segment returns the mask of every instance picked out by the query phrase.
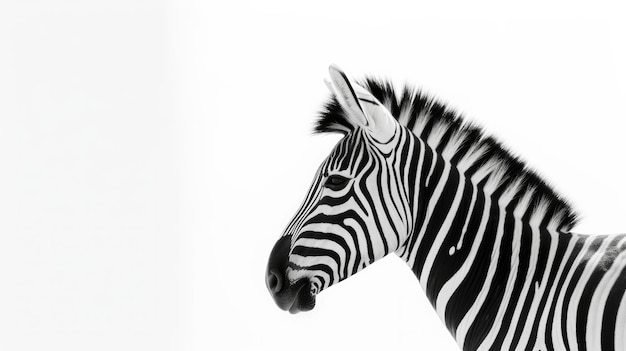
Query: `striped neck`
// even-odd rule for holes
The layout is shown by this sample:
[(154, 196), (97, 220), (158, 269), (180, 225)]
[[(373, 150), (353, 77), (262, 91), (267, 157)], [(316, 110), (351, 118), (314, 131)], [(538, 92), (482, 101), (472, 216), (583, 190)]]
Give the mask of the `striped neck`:
[[(526, 333), (523, 325), (519, 328), (493, 328), (495, 324), (510, 324), (513, 318), (534, 321), (531, 311), (539, 307), (543, 292), (554, 279), (557, 272), (549, 267), (559, 267), (566, 250), (572, 250), (578, 239), (569, 234), (561, 232), (551, 224), (555, 222), (549, 212), (532, 207), (535, 195), (514, 183), (502, 185), (498, 181), (498, 169), (484, 166), (460, 169), (414, 135), (416, 149), (409, 168), (416, 167), (417, 179), (408, 193), (414, 194), (414, 223), (407, 240), (396, 252), (412, 269), (437, 312), (463, 349), (473, 350), (486, 340), (512, 344), (521, 342), (539, 328), (530, 322)], [(508, 304), (515, 299), (518, 303)]]

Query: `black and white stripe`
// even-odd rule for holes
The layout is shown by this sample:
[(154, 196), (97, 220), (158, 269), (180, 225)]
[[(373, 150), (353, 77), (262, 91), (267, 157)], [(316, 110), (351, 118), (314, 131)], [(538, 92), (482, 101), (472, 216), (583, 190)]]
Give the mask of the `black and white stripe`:
[[(509, 154), (500, 144), (440, 104), (409, 89), (397, 93), (390, 84), (367, 79), (362, 86), (354, 85), (342, 74), (334, 77), (335, 95), (327, 105), (317, 126), (318, 132), (339, 132), (345, 135), (319, 169), (305, 201), (282, 236), (290, 241), (284, 264), (286, 280), (293, 285), (302, 280), (310, 281), (312, 296), (346, 278), (391, 252), (405, 260), (416, 275), (435, 309), (463, 350), (626, 350), (626, 235), (589, 236), (570, 233), (577, 218), (570, 206), (518, 159)], [(333, 185), (334, 176), (348, 180), (337, 187)]]

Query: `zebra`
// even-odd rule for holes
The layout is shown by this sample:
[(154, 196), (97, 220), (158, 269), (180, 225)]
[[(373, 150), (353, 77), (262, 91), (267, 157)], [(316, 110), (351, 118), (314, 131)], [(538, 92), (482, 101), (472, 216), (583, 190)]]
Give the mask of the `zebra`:
[(570, 232), (579, 219), (571, 206), (534, 172), (493, 138), (449, 108), (411, 87), (397, 89), (389, 82), (368, 77), (356, 85), (338, 66), (330, 65), (327, 83), (331, 96), (322, 111), (314, 130), (321, 133), (341, 133), (343, 137), (319, 167), (304, 201), (271, 251), (266, 270), (266, 285), (276, 304), (282, 309), (294, 313), (314, 309), (316, 296), (323, 290), (353, 275), (391, 252), (403, 259), (413, 271), (434, 309), (462, 350), (626, 350), (626, 235), (589, 236)]

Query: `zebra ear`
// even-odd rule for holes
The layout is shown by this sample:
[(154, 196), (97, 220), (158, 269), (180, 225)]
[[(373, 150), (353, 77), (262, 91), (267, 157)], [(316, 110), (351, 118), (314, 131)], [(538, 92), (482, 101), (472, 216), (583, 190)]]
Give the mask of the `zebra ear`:
[(372, 133), (379, 142), (387, 142), (393, 137), (397, 123), (391, 114), (369, 91), (357, 84), (353, 84), (344, 72), (335, 65), (329, 67), (331, 82), (327, 84), (330, 90), (334, 92), (341, 106), (346, 110), (350, 122), (356, 127), (360, 127), (365, 129)]
[(338, 101), (347, 113), (349, 121), (354, 127), (367, 127), (369, 123), (360, 104), (352, 83), (345, 73), (335, 65), (331, 65), (329, 68), (331, 83), (329, 87), (333, 90)]

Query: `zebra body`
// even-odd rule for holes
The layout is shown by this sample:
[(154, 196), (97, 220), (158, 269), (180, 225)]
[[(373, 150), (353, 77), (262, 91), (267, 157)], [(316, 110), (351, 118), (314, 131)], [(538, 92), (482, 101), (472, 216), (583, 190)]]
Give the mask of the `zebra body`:
[(318, 293), (357, 272), (393, 251), (409, 264), (440, 317), (462, 350), (626, 350), (626, 235), (588, 236), (570, 233), (577, 218), (568, 205), (520, 161), (509, 154), (495, 141), (439, 104), (410, 90), (398, 93), (388, 84), (368, 79), (362, 86), (354, 84), (337, 68), (331, 66), (329, 87), (334, 95), (317, 126), (319, 132), (339, 132), (345, 135), (320, 167), (304, 202), (272, 251), (268, 265), (267, 285), (279, 306), (292, 312), (312, 309)]

